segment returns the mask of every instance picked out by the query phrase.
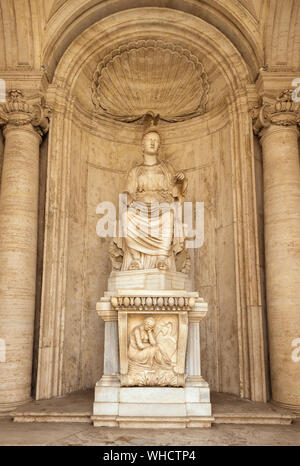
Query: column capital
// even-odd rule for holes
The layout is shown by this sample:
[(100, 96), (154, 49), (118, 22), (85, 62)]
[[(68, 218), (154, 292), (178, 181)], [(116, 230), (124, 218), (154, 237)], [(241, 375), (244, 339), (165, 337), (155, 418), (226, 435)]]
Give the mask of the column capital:
[(264, 134), (264, 130), (272, 126), (287, 127), (294, 126), (295, 130), (300, 123), (300, 103), (293, 100), (293, 90), (284, 89), (276, 99), (269, 99), (266, 101), (261, 100), (260, 105), (256, 106), (251, 109), (251, 114), (253, 121), (253, 132), (260, 137)]
[(33, 130), (35, 130), (41, 137), (48, 131), (49, 125), (49, 118), (51, 111), (50, 107), (46, 105), (42, 96), (33, 101), (29, 99), (25, 99), (22, 91), (18, 89), (14, 89), (8, 92), (8, 97), (6, 102), (0, 106), (0, 126), (18, 127), (31, 125)]

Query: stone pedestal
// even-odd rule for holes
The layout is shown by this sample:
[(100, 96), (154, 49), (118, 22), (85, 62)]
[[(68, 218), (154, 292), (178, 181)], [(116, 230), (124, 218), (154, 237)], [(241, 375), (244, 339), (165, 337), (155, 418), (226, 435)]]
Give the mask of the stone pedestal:
[[(109, 292), (117, 290), (130, 289), (134, 287), (134, 290), (170, 290), (185, 290), (190, 291), (190, 282), (186, 274), (179, 272), (160, 271), (157, 269), (147, 270), (146, 274), (144, 270), (128, 271), (112, 272), (108, 280), (108, 290)], [(134, 277), (132, 276), (134, 272)]]
[(103, 426), (109, 427), (132, 428), (171, 428), (200, 427), (211, 427), (212, 420), (211, 411), (210, 394), (208, 384), (204, 382), (202, 386), (177, 388), (169, 387), (123, 387), (115, 385), (96, 385), (95, 394), (95, 399), (92, 418), (94, 426), (98, 427)]
[[(144, 271), (113, 272), (109, 279), (109, 290), (97, 305), (98, 314), (105, 320), (104, 374), (96, 386), (92, 420), (95, 426), (176, 428), (183, 427), (210, 427), (213, 420), (211, 413), (210, 392), (208, 384), (201, 378), (199, 321), (207, 314), (207, 305), (196, 293), (183, 289), (189, 287), (187, 277), (184, 273), (162, 272), (155, 270)], [(152, 344), (143, 343), (143, 336), (148, 325), (152, 325), (153, 339)], [(118, 326), (118, 341), (116, 336)], [(153, 284), (157, 287), (154, 291)]]

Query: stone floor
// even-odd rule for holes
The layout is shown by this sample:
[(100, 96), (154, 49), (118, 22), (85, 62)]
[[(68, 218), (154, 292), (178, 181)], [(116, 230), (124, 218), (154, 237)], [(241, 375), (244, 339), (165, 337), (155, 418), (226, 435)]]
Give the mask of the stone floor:
[[(90, 424), (94, 397), (94, 390), (85, 390), (48, 400), (32, 401), (16, 409), (12, 415), (17, 422), (86, 422)], [(289, 411), (276, 407), (269, 403), (262, 403), (241, 399), (236, 396), (228, 394), (211, 392), (211, 398), (213, 415), (215, 419), (215, 423), (262, 424), (290, 424), (292, 420), (293, 416)]]
[(124, 446), (201, 446), (218, 446), (275, 445), (300, 446), (300, 420), (290, 425), (260, 425), (216, 424), (210, 429), (178, 429), (171, 431), (143, 429), (130, 429), (122, 430), (114, 428), (96, 428), (86, 423), (14, 423), (11, 419), (2, 417), (0, 421), (0, 446), (18, 446), (22, 445), (41, 446), (113, 446), (117, 445)]
[[(268, 404), (242, 400), (232, 395), (212, 393), (213, 414), (216, 420), (211, 429), (178, 429), (166, 431), (159, 429), (137, 429), (95, 428), (90, 424), (90, 416), (92, 412), (93, 390), (89, 390), (49, 400), (39, 401), (32, 401), (26, 405), (20, 407), (8, 417), (0, 416), (0, 445), (5, 446), (30, 445), (81, 446), (167, 446), (187, 446), (272, 445), (294, 445), (300, 446), (300, 420), (292, 420), (291, 413)], [(17, 421), (13, 423), (13, 415)], [(78, 421), (70, 423), (70, 419)]]

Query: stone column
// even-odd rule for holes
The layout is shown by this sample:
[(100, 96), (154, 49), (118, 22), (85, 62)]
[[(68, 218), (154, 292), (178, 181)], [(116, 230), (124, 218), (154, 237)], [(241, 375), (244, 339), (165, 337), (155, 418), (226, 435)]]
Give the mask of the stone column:
[(10, 91), (8, 100), (2, 107), (0, 111), (0, 121), (4, 128), (5, 146), (1, 185), (0, 209), (0, 337), (4, 342), (6, 353), (4, 361), (0, 363), (0, 411), (6, 411), (11, 410), (30, 399), (32, 367), (36, 276), (37, 243), (39, 166), (39, 146), (42, 139), (42, 134), (47, 130), (48, 121), (43, 114), (43, 109), (39, 104), (33, 105), (27, 104), (20, 91)]
[(207, 314), (208, 308), (207, 303), (203, 302), (202, 298), (198, 298), (195, 303), (195, 308), (188, 313), (189, 325), (187, 346), (186, 361), (186, 386), (203, 386), (203, 384), (207, 385), (207, 384), (202, 377), (201, 372), (200, 331), (200, 322)]
[(297, 121), (299, 122), (299, 107), (291, 98), (291, 91), (284, 91), (274, 104), (264, 105), (260, 110), (254, 125), (254, 130), (260, 137), (263, 155), (264, 187), (264, 210), (267, 308), (269, 355), (270, 359), (272, 399), (275, 403), (300, 413), (300, 364), (299, 359), (295, 355), (295, 348), (300, 340), (300, 176)]
[(105, 334), (104, 357), (104, 368), (103, 375), (118, 375), (119, 371), (118, 338), (118, 324), (117, 320), (109, 321), (105, 320)]
[(104, 331), (104, 353), (103, 374), (101, 378), (97, 383), (96, 386), (106, 386), (119, 385), (119, 349), (118, 326), (118, 313), (111, 306), (110, 298), (102, 298), (101, 302), (97, 303), (97, 307), (98, 315), (103, 319), (105, 324)]
[(186, 371), (189, 381), (199, 379), (200, 381), (201, 373), (200, 348), (200, 334), (199, 321), (189, 322), (188, 339), (187, 347), (186, 366)]

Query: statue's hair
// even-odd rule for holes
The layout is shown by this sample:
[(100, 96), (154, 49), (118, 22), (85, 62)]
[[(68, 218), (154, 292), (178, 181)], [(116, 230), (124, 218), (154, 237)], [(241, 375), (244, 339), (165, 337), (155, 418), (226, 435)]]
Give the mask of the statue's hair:
[(155, 133), (158, 134), (158, 135), (160, 138), (161, 141), (161, 135), (158, 129), (154, 128), (152, 128), (143, 133), (142, 140), (143, 141), (146, 136), (151, 133)]
[(150, 316), (151, 317), (148, 317), (144, 319), (144, 323), (152, 321), (151, 322), (153, 327), (155, 324), (155, 320), (154, 318)]
[(143, 122), (144, 126), (143, 136), (142, 139), (144, 139), (145, 135), (152, 132), (156, 132), (160, 137), (161, 139), (161, 135), (158, 128), (159, 117), (158, 113), (156, 116), (153, 112), (149, 111), (144, 116)]

